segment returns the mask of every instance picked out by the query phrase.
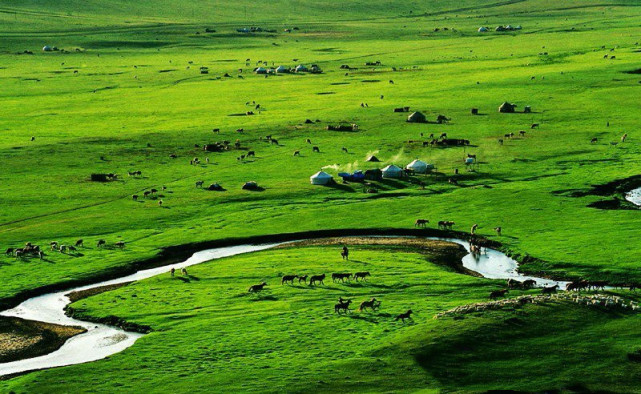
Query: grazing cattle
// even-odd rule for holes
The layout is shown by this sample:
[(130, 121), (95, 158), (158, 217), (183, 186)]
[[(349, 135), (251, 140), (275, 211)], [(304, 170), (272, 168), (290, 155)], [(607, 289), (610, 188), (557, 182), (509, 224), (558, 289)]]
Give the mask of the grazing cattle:
[(271, 141), (271, 144), (278, 145), (279, 145), (279, 144), (278, 140), (272, 138), (270, 141)]
[(176, 271), (174, 267), (172, 267), (170, 271), (170, 276), (173, 277), (175, 276), (175, 271)]
[(344, 282), (345, 278), (349, 280), (352, 275), (352, 273), (333, 273), (332, 276), (333, 283), (339, 280), (342, 282)]
[(335, 308), (334, 306), (335, 313), (341, 313), (341, 311), (348, 313), (349, 311), (349, 305), (351, 304), (352, 300), (348, 300), (343, 302), (342, 297), (339, 301), (339, 303), (335, 304)]
[(559, 287), (559, 286), (557, 283), (556, 285), (542, 288), (542, 294), (551, 294), (556, 293), (556, 292)]
[(498, 143), (501, 145), (503, 145), (504, 141), (503, 139), (498, 139)]
[(58, 242), (56, 241), (52, 241), (51, 243), (50, 241), (50, 246), (51, 250), (56, 250), (58, 247)]
[(125, 242), (123, 241), (119, 241), (114, 244), (116, 247), (123, 248), (125, 246)]
[(16, 248), (9, 248), (5, 251), (5, 255), (10, 255), (14, 253), (15, 249)]
[(314, 151), (312, 152), (320, 153), (320, 150), (318, 146), (314, 146), (312, 150)]
[(598, 138), (595, 137), (591, 139), (590, 142), (592, 144), (596, 143), (598, 142)]
[(186, 268), (182, 267), (184, 268), (181, 268), (181, 274), (184, 276), (188, 276), (188, 274)]
[(300, 152), (301, 151), (298, 150), (294, 151), (293, 156), (300, 156)]
[(405, 319), (413, 320), (411, 316), (411, 315), (413, 312), (411, 309), (404, 313), (402, 313), (396, 316), (395, 321), (402, 320), (403, 324), (405, 321)]
[(100, 248), (102, 246), (106, 245), (106, 241), (103, 239), (99, 239), (97, 243), (97, 247)]
[(315, 285), (317, 282), (324, 285), (324, 280), (326, 276), (327, 275), (323, 274), (321, 275), (314, 275), (310, 277), (309, 284), (311, 286)]
[(510, 289), (503, 289), (501, 290), (496, 290), (491, 292), (489, 296), (490, 299), (492, 300), (496, 299), (500, 297), (505, 297), (509, 290)]
[(245, 155), (247, 158), (251, 156), (251, 157), (255, 157), (255, 152), (253, 151), (248, 151), (246, 155)]
[(364, 272), (357, 272), (354, 274), (354, 278), (357, 282), (360, 278), (361, 279), (366, 282), (366, 278), (372, 275), (367, 271)]
[(75, 246), (78, 247), (82, 247), (84, 246), (84, 242), (83, 239), (80, 239), (76, 241)]
[(67, 251), (68, 247), (67, 245), (62, 244), (61, 246), (60, 244), (59, 251), (61, 253), (65, 253)]
[(67, 245), (67, 250), (71, 252), (73, 252), (77, 251), (77, 248), (71, 245), (69, 245), (68, 247)]
[(286, 275), (282, 277), (281, 284), (282, 285), (286, 283), (291, 283), (293, 286), (294, 281), (297, 277), (297, 275)]
[(14, 250), (14, 256), (17, 258), (22, 258), (25, 252), (24, 253), (24, 249), (20, 248), (18, 248)]
[(161, 200), (160, 201), (159, 199), (158, 204), (161, 208), (163, 204), (163, 201)]
[(534, 123), (532, 124), (531, 125), (531, 129), (534, 129), (539, 127), (539, 124), (538, 123)]
[(143, 195), (146, 199), (151, 193), (150, 191), (144, 191)]
[(526, 132), (527, 131), (521, 130), (520, 129), (519, 134), (522, 138), (523, 137), (525, 136)]
[(298, 276), (298, 282), (300, 285), (301, 281), (306, 284), (307, 282), (308, 275), (303, 275), (305, 276)]
[(309, 139), (306, 139), (306, 141), (308, 144), (312, 144), (312, 143), (311, 139), (307, 138)]
[(211, 132), (218, 133), (220, 132), (220, 128), (215, 128), (211, 130), (213, 131)]
[(195, 186), (198, 188), (202, 188), (202, 187), (204, 183), (204, 181), (202, 180), (198, 180), (200, 181), (195, 182)]
[(261, 284), (253, 285), (249, 288), (248, 292), (259, 292), (263, 290), (266, 285), (267, 287), (267, 283), (263, 282)]
[(345, 153), (348, 153), (348, 149), (346, 147), (342, 147), (342, 151)]
[(139, 197), (137, 194), (136, 194), (132, 195), (132, 197), (133, 201), (137, 201)]
[(381, 303), (380, 301), (376, 300), (376, 298), (371, 298), (370, 300), (362, 302), (359, 307), (359, 311), (363, 311), (367, 308), (369, 308), (373, 310), (373, 311), (380, 307)]
[(415, 227), (426, 227), (426, 226), (429, 222), (429, 220), (425, 219), (417, 219), (415, 222)]
[(38, 256), (40, 260), (43, 260), (44, 258), (44, 252), (40, 251), (38, 251)]

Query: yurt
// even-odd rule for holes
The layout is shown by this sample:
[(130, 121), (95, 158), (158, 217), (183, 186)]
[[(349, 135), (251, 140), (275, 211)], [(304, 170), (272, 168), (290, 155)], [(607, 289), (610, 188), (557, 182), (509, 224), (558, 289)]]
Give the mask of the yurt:
[(407, 121), (407, 122), (416, 123), (425, 123), (426, 121), (426, 116), (420, 112), (415, 112), (408, 116)]
[(483, 27), (483, 26), (479, 28), (478, 31), (480, 33), (488, 32), (488, 28), (487, 27)]
[(289, 72), (289, 69), (282, 65), (280, 65), (275, 69), (276, 73), (285, 73)]
[(254, 71), (255, 73), (260, 74), (266, 74), (268, 70), (263, 67), (257, 67)]
[(401, 178), (403, 174), (403, 170), (400, 168), (394, 165), (390, 165), (382, 169), (382, 174), (383, 178)]
[(410, 163), (406, 166), (406, 169), (410, 170), (416, 173), (425, 173), (432, 169), (433, 169), (434, 166), (430, 164), (424, 162), (420, 160), (416, 159)]
[(310, 177), (310, 181), (312, 185), (326, 185), (332, 181), (333, 177), (329, 174), (323, 171), (319, 171)]
[(51, 47), (52, 46), (46, 45), (41, 49), (46, 52), (51, 51), (53, 51), (53, 48)]
[(508, 102), (504, 102), (499, 108), (499, 112), (502, 113), (514, 113), (517, 106), (518, 105), (514, 104)]
[(372, 155), (373, 156), (369, 156), (366, 160), (368, 162), (380, 162), (380, 161), (376, 156)]
[(308, 70), (309, 69), (305, 66), (301, 64), (301, 65), (296, 66), (295, 71), (298, 72), (307, 72)]

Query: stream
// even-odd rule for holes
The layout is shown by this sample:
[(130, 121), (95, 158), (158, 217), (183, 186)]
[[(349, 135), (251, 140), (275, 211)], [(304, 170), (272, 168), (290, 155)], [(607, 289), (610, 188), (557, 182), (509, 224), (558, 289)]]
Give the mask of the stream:
[[(66, 295), (75, 291), (81, 291), (98, 287), (146, 279), (161, 274), (167, 273), (172, 267), (178, 269), (225, 257), (269, 249), (289, 242), (255, 245), (242, 245), (210, 249), (197, 252), (184, 262), (138, 271), (131, 275), (30, 298), (14, 308), (0, 312), (1, 316), (10, 316), (56, 324), (78, 326), (88, 329), (85, 333), (72, 337), (57, 350), (51, 353), (36, 357), (0, 364), (0, 376), (69, 365), (84, 363), (99, 360), (122, 351), (133, 345), (144, 334), (126, 331), (115, 327), (83, 321), (66, 316), (64, 310), (70, 301)], [(521, 275), (518, 271), (518, 263), (499, 251), (490, 249), (484, 250), (483, 254), (475, 256), (469, 253), (469, 245), (467, 241), (449, 238), (427, 237), (427, 239), (447, 241), (456, 243), (465, 247), (468, 253), (462, 260), (464, 267), (477, 272), (484, 277), (492, 279), (515, 279), (521, 281), (529, 279), (535, 280), (538, 286), (547, 286), (557, 284), (563, 288), (567, 282), (556, 282), (551, 280)], [(637, 196), (641, 205), (641, 192)]]

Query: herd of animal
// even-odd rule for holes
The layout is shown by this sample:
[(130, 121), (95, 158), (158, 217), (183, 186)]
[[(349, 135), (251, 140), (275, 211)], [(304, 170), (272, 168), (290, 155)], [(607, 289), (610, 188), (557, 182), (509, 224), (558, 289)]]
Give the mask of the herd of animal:
[[(281, 279), (281, 285), (289, 284), (293, 285), (296, 279), (300, 285), (302, 283), (310, 286), (323, 285), (327, 275), (325, 274), (320, 274), (316, 275), (284, 275)], [(349, 281), (352, 279), (356, 281), (366, 281), (368, 277), (371, 277), (371, 273), (366, 271), (352, 273), (348, 272), (331, 273), (331, 278), (334, 283)], [(353, 301), (350, 299), (344, 299), (340, 296), (338, 302), (334, 306), (334, 313), (341, 314), (347, 314), (351, 312), (350, 307)], [(358, 309), (360, 313), (369, 309), (376, 312), (381, 306), (382, 302), (374, 298), (361, 302)], [(248, 293), (257, 293), (263, 291), (268, 285), (265, 281), (260, 283), (249, 286)], [(412, 320), (411, 315), (413, 310), (409, 310), (396, 316), (395, 320), (405, 322), (406, 319)], [(341, 253), (345, 259), (345, 249)]]
[[(45, 255), (44, 250), (39, 245), (35, 245), (30, 242), (27, 242), (24, 247), (10, 247), (6, 249), (5, 254), (7, 256), (12, 256), (19, 259), (32, 257), (37, 257), (41, 260), (43, 260)], [(72, 244), (63, 244), (57, 241), (51, 241), (48, 248), (52, 251), (56, 251), (65, 254), (72, 254), (78, 252), (79, 248), (84, 248), (84, 239), (79, 239)], [(96, 248), (100, 248), (105, 247), (108, 243), (103, 239), (97, 240)], [(112, 245), (118, 248), (125, 248), (125, 241), (117, 241)]]

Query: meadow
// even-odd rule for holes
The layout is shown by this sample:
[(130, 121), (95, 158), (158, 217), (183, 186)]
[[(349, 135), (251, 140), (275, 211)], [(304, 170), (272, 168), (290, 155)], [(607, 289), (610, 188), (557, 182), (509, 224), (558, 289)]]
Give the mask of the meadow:
[[(417, 218), (455, 221), (454, 230), (465, 232), (478, 223), (478, 234), (502, 243), (502, 249), (522, 260), (521, 271), (547, 276), (628, 282), (639, 281), (637, 236), (641, 217), (633, 205), (609, 211), (588, 206), (609, 197), (586, 194), (593, 186), (638, 176), (640, 146), (638, 137), (641, 54), (641, 9), (637, 1), (528, 1), (332, 2), (279, 1), (267, 3), (196, 1), (183, 4), (162, 0), (130, 2), (97, 0), (82, 2), (27, 1), (18, 3), (0, 0), (0, 133), (0, 244), (3, 248), (83, 241), (86, 246), (67, 254), (47, 250), (44, 260), (0, 256), (0, 298), (5, 306), (44, 286), (85, 281), (154, 257), (166, 247), (197, 242), (326, 229), (410, 228)], [(639, 368), (625, 360), (625, 351), (638, 339), (627, 331), (637, 319), (562, 305), (551, 307), (533, 306), (512, 325), (501, 312), (459, 321), (433, 321), (431, 316), (440, 310), (484, 298), (493, 283), (438, 269), (409, 254), (417, 286), (389, 295), (423, 308), (417, 323), (400, 331), (382, 316), (378, 325), (346, 318), (351, 329), (375, 342), (361, 342), (341, 359), (346, 347), (331, 343), (335, 325), (325, 299), (312, 299), (308, 310), (324, 310), (315, 321), (296, 328), (294, 347), (308, 345), (307, 333), (316, 332), (316, 354), (327, 344), (329, 358), (315, 364), (297, 351), (278, 363), (256, 343), (270, 342), (294, 317), (283, 312), (307, 300), (304, 294), (285, 297), (286, 288), (275, 290), (275, 302), (253, 302), (223, 292), (244, 275), (260, 276), (261, 255), (287, 259), (272, 251), (225, 260), (223, 279), (219, 262), (194, 268), (201, 281), (181, 285), (193, 292), (181, 305), (171, 293), (185, 290), (167, 277), (152, 279), (81, 301), (88, 315), (114, 315), (154, 328), (154, 332), (123, 353), (95, 363), (30, 374), (2, 383), (16, 391), (72, 391), (93, 374), (96, 390), (114, 390), (115, 378), (101, 387), (98, 378), (128, 375), (121, 389), (140, 390), (189, 381), (197, 391), (212, 383), (238, 390), (252, 390), (237, 377), (255, 375), (261, 382), (274, 382), (273, 390), (304, 390), (295, 373), (297, 363), (308, 363), (305, 376), (330, 386), (314, 385), (312, 390), (468, 389), (512, 388), (525, 390), (569, 387), (579, 382), (591, 388), (630, 391)], [(337, 178), (337, 172), (406, 164), (417, 158), (436, 165), (435, 174), (373, 183), (375, 195), (356, 182), (325, 187), (310, 185), (309, 176), (322, 169)], [(259, 59), (273, 65), (318, 64), (322, 74), (257, 75), (251, 72)], [(441, 113), (452, 119), (446, 124), (411, 124), (392, 109), (405, 106), (422, 112), (432, 121)], [(470, 140), (470, 146), (442, 148), (423, 146), (431, 133)], [(390, 269), (400, 269), (397, 253), (371, 251), (370, 259)], [(240, 142), (241, 150), (205, 153), (202, 145), (224, 140)], [(423, 284), (436, 281), (443, 287), (437, 305), (424, 303)], [(193, 309), (213, 297), (223, 297), (235, 312)], [(531, 106), (532, 113), (498, 114), (498, 106), (505, 101)], [(311, 264), (328, 251), (314, 248), (298, 250), (301, 263)], [(388, 359), (380, 375), (356, 376), (360, 368), (375, 368), (375, 358)], [(206, 375), (163, 370), (178, 360)], [(91, 173), (116, 173), (119, 179), (105, 183), (89, 181)], [(358, 123), (357, 132), (327, 131), (326, 125)], [(247, 328), (221, 343), (216, 333), (229, 331), (244, 323)], [(194, 186), (197, 181), (222, 184), (226, 191), (208, 191)], [(527, 386), (532, 368), (545, 368), (551, 375), (539, 374), (534, 386)], [(131, 196), (154, 188), (161, 196), (133, 201)], [(467, 154), (477, 154), (478, 163), (472, 172), (462, 163)], [(236, 29), (256, 25), (276, 32), (238, 33)], [(479, 354), (488, 354), (496, 375), (478, 375), (488, 369)], [(274, 262), (271, 274), (302, 266)], [(522, 25), (520, 31), (494, 32), (495, 25)], [(383, 379), (407, 367), (407, 381)], [(519, 371), (505, 387), (498, 384), (515, 365)], [(246, 181), (256, 181), (264, 191), (241, 190)], [(192, 332), (198, 331), (206, 345), (197, 352)], [(536, 357), (543, 345), (551, 350), (543, 362)], [(142, 296), (160, 298), (141, 310)], [(191, 356), (214, 357), (198, 367)], [(608, 355), (598, 362), (588, 356), (593, 350)], [(594, 371), (611, 370), (610, 378), (597, 379)], [(247, 340), (258, 328), (266, 330), (258, 339)], [(42, 52), (46, 44), (66, 51)], [(238, 160), (248, 149), (257, 156)], [(278, 145), (267, 143), (265, 135), (276, 137)], [(107, 240), (107, 248), (95, 247), (99, 239)], [(381, 163), (364, 162), (373, 153)], [(282, 355), (285, 343), (271, 349)], [(494, 340), (511, 346), (493, 348)], [(342, 332), (339, 343), (353, 338)], [(275, 319), (272, 329), (262, 319)], [(139, 169), (141, 177), (126, 176)], [(556, 334), (544, 335), (551, 325)], [(197, 156), (202, 164), (189, 164)]]

